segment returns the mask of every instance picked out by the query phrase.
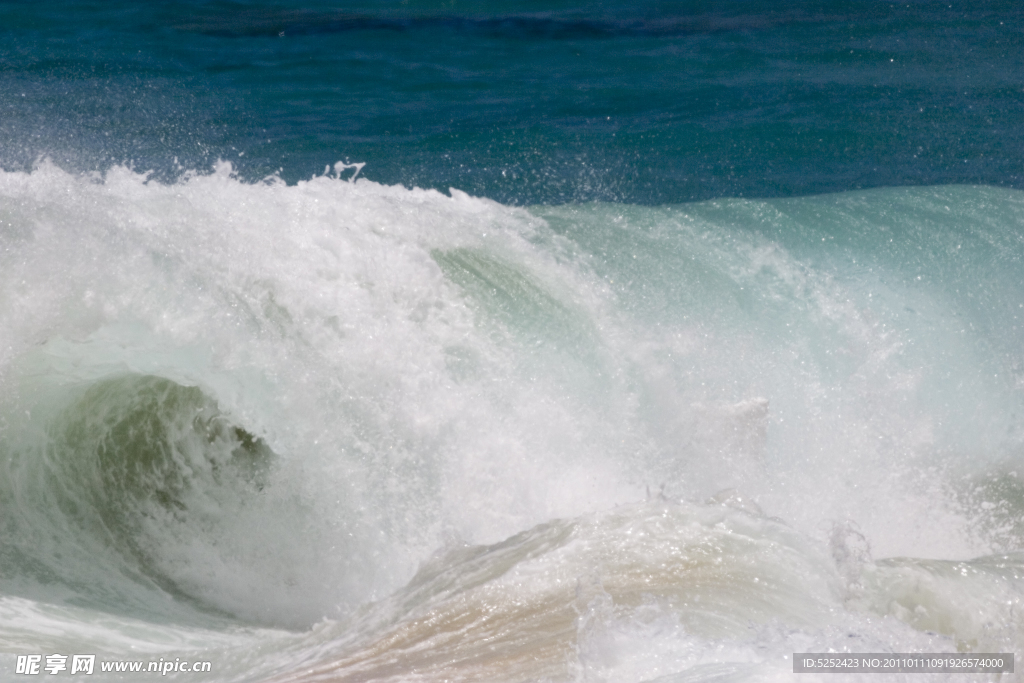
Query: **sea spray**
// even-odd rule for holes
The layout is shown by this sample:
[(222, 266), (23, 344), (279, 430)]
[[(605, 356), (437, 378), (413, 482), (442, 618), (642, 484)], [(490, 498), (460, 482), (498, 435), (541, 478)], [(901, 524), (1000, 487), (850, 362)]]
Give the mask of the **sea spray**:
[[(1013, 464), (1021, 452), (1021, 283), (1020, 192), (987, 188), (925, 188), (770, 201), (730, 200), (662, 207), (597, 204), (521, 209), (471, 197), (326, 176), (295, 184), (241, 181), (228, 165), (166, 185), (123, 167), (98, 175), (74, 175), (44, 163), (31, 172), (0, 173), (0, 439), (3, 593), (7, 650), (76, 643), (113, 656), (134, 650), (222, 662), (212, 680), (377, 677), (402, 681), (413, 670), (445, 679), (650, 680), (672, 675), (785, 676), (791, 652), (827, 648), (941, 650), (1015, 647), (1019, 620), (1017, 501)], [(59, 623), (64, 640), (23, 625)]]

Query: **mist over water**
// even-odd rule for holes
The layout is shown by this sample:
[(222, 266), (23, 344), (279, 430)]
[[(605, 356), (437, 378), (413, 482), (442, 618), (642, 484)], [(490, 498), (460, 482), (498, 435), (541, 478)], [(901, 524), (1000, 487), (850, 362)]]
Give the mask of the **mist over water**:
[(101, 661), (211, 661), (210, 673), (168, 672), (168, 679), (216, 681), (513, 681), (652, 682), (793, 680), (793, 652), (1019, 652), (1024, 568), (1024, 196), (1020, 187), (1019, 7), (802, 2), (767, 10), (748, 4), (441, 5), (413, 0), (407, 5), (266, 2), (22, 5), (0, 7), (0, 564), (0, 680), (17, 679), (17, 656), (97, 653), (96, 680), (132, 680), (99, 668)]

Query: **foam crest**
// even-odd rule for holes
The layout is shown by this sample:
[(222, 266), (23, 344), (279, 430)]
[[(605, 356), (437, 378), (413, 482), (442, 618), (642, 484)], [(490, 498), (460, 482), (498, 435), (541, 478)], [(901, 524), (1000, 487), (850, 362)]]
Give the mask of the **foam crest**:
[[(1018, 550), (1020, 500), (1014, 464), (1022, 451), (1020, 349), (1012, 341), (1020, 304), (1020, 193), (982, 188), (936, 188), (759, 202), (727, 200), (675, 207), (592, 205), (516, 209), (466, 195), (375, 185), (348, 166), (298, 184), (241, 182), (228, 164), (165, 185), (124, 167), (82, 177), (43, 163), (31, 173), (0, 172), (0, 495), (2, 589), (8, 597), (214, 629), (250, 624), (311, 630), (274, 642), (266, 674), (314, 659), (328, 671), (403, 676), (393, 661), (420, 662), (422, 642), (479, 672), (513, 661), (518, 676), (642, 680), (699, 670), (726, 677), (776, 671), (758, 653), (836, 646), (852, 627), (865, 647), (1005, 643), (1016, 627), (1015, 611), (993, 613), (991, 633), (950, 606), (960, 567), (977, 574), (972, 595), (1016, 596), (1016, 579), (972, 557)], [(936, 594), (917, 598), (906, 582), (924, 576)], [(490, 660), (485, 645), (499, 635), (502, 646)], [(982, 564), (925, 565), (920, 558)], [(242, 668), (256, 665), (228, 646)]]

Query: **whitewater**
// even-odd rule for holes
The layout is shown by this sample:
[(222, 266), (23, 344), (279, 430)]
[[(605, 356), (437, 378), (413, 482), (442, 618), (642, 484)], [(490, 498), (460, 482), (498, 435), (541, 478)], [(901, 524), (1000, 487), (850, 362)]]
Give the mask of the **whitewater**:
[[(30, 170), (0, 173), (0, 669), (12, 681), (16, 654), (95, 653), (100, 660), (211, 661), (211, 674), (169, 673), (168, 681), (793, 681), (793, 652), (1021, 652), (1023, 577), (1024, 350), (1024, 192), (983, 186), (888, 188), (808, 197), (645, 206), (603, 203), (513, 207), (463, 193), (379, 185), (340, 165), (304, 182), (242, 180), (227, 163), (168, 182), (120, 165), (101, 173), (68, 172), (44, 160)], [(836, 674), (799, 674), (800, 681), (853, 679)], [(140, 680), (97, 670), (89, 680)]]

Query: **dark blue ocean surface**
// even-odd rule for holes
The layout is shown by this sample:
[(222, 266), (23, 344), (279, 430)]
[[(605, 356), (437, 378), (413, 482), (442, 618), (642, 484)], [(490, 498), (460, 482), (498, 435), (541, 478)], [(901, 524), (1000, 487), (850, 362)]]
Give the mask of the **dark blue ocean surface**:
[(949, 3), (680, 1), (674, 2), (394, 2), (180, 1), (156, 3), (78, 0), (58, 3), (3, 2), (0, 8), (0, 165), (8, 169), (29, 167), (43, 156), (70, 170), (93, 171), (124, 162), (168, 180), (183, 169), (207, 169), (218, 159), (230, 160), (244, 178), (257, 179), (279, 172), (288, 182), (308, 178), (340, 159), (367, 163), (363, 176), (384, 183), (465, 191), (520, 205), (601, 199), (653, 205), (721, 196), (786, 196), (884, 186), (974, 183), (1024, 188), (1024, 6), (1016, 2)]

